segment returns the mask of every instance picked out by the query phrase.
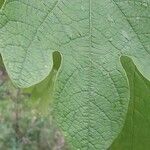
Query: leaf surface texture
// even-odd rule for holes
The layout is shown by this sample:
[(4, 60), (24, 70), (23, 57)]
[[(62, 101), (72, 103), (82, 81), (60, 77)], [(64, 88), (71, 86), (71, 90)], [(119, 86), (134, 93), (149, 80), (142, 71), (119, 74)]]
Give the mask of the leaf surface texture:
[(15, 84), (20, 87), (28, 87), (38, 83), (44, 79), (49, 73), (53, 65), (52, 58), (53, 51), (59, 51), (62, 55), (63, 60), (57, 78), (56, 86), (54, 94), (54, 101), (53, 105), (55, 118), (58, 124), (63, 130), (70, 144), (71, 149), (94, 150), (104, 150), (108, 148), (112, 142), (117, 136), (123, 125), (128, 107), (129, 97), (129, 86), (126, 74), (120, 62), (120, 57), (125, 55), (131, 58), (143, 76), (150, 80), (150, 36), (149, 32), (150, 20), (149, 21), (150, 4), (149, 0), (145, 1), (141, 0), (136, 1), (132, 0), (68, 0), (34, 0), (30, 1), (26, 0), (7, 0), (0, 13), (0, 49), (5, 65), (10, 77)]

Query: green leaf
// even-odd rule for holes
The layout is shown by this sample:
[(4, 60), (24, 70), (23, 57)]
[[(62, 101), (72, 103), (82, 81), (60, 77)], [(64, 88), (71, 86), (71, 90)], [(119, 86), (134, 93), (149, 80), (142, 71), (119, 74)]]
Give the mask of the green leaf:
[(130, 88), (131, 98), (128, 110), (127, 116), (124, 127), (118, 138), (115, 140), (110, 149), (111, 150), (149, 150), (150, 146), (150, 82), (145, 79), (137, 70), (133, 64), (130, 60), (126, 58), (126, 61), (124, 58), (124, 66), (127, 72), (130, 84)]
[(129, 87), (127, 77), (125, 71), (122, 66), (120, 61), (120, 57), (125, 55), (131, 58), (144, 77), (150, 80), (150, 39), (149, 28), (150, 24), (149, 15), (150, 9), (149, 5), (150, 1), (146, 1), (140, 0), (138, 1), (110, 0), (39, 0), (7, 0), (0, 15), (0, 50), (7, 70), (10, 77), (15, 84), (20, 87), (28, 87), (38, 83), (47, 77), (52, 67), (52, 54), (56, 49), (61, 53), (63, 59), (55, 85), (54, 99), (53, 104), (54, 112), (54, 116), (58, 124), (63, 130), (68, 141), (71, 149), (94, 150), (104, 150), (108, 148), (119, 133), (122, 128), (126, 115), (129, 99)]

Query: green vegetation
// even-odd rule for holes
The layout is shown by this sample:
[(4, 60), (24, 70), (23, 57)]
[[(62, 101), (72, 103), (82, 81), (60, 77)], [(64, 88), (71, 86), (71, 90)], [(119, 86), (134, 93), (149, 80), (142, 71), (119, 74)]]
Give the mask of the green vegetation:
[(13, 85), (8, 77), (2, 64), (1, 63), (0, 72), (0, 150), (61, 150), (66, 150), (63, 137), (60, 133), (56, 126), (52, 121), (50, 113), (44, 116), (39, 115), (36, 111), (35, 108), (31, 108), (29, 101), (31, 100), (29, 95), (27, 93), (23, 93), (23, 91), (19, 90), (15, 87)]
[[(145, 139), (150, 139), (149, 126), (149, 101), (150, 97), (149, 93), (150, 89), (149, 83), (150, 79), (150, 16), (150, 0), (58, 0), (6, 0), (3, 6), (4, 0), (0, 4), (0, 53), (8, 74), (15, 87), (6, 85), (11, 89), (9, 94), (11, 101), (7, 107), (13, 106), (11, 111), (14, 117), (9, 117), (15, 120), (13, 124), (13, 131), (15, 131), (16, 143), (24, 140), (24, 128), (18, 124), (18, 120), (25, 119), (33, 121), (34, 115), (38, 115), (43, 116), (36, 121), (41, 122), (44, 118), (43, 125), (51, 118), (52, 122), (57, 126), (68, 144), (69, 149), (74, 150), (95, 150), (120, 149), (139, 150), (148, 150), (150, 141)], [(33, 146), (32, 140), (29, 135), (29, 140)], [(21, 146), (18, 143), (17, 148)], [(35, 142), (39, 143), (40, 139)], [(26, 131), (30, 130), (26, 127)], [(140, 130), (141, 126), (144, 130)], [(47, 117), (48, 114), (52, 115)], [(33, 110), (35, 114), (32, 114)]]

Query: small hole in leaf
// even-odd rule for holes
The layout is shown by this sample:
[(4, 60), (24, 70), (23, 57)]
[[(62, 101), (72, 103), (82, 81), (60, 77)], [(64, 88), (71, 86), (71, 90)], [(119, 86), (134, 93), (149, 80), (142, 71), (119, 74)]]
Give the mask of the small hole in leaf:
[(60, 52), (59, 51), (55, 51), (54, 53), (53, 51), (53, 69), (58, 70), (59, 70), (59, 69), (61, 65), (62, 57)]
[(0, 0), (0, 10), (2, 8), (5, 3), (6, 0)]

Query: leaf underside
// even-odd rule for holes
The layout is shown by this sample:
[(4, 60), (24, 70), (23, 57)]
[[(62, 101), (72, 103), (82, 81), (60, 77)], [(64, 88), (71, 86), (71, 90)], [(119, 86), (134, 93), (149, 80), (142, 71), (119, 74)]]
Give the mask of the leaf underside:
[(70, 143), (70, 148), (74, 150), (80, 149), (85, 150), (104, 150), (108, 148), (119, 133), (124, 123), (129, 101), (129, 86), (126, 74), (121, 64), (120, 59), (121, 56), (127, 56), (131, 58), (143, 76), (150, 80), (150, 37), (149, 30), (150, 22), (149, 18), (150, 6), (150, 0), (145, 1), (141, 0), (136, 1), (132, 0), (129, 1), (123, 0), (43, 0), (7, 0), (0, 13), (0, 50), (7, 70), (10, 77), (15, 84), (20, 87), (29, 87), (42, 81), (49, 73), (52, 67), (52, 53), (57, 50), (61, 53), (63, 58), (55, 86), (54, 99), (53, 106), (55, 119), (64, 132), (66, 138)]

